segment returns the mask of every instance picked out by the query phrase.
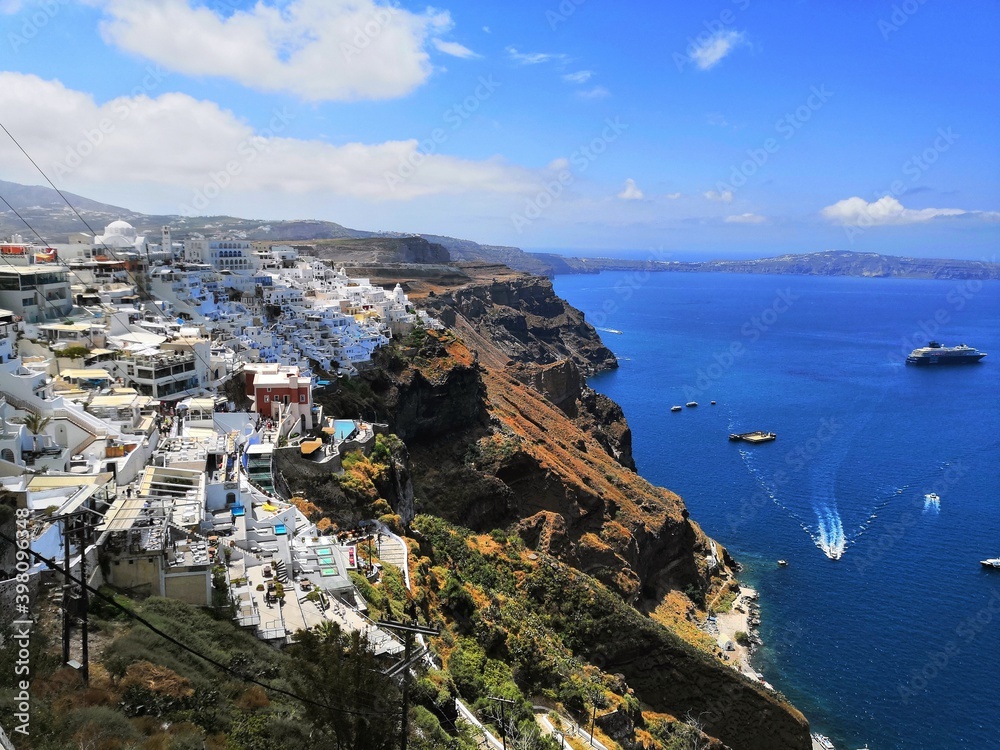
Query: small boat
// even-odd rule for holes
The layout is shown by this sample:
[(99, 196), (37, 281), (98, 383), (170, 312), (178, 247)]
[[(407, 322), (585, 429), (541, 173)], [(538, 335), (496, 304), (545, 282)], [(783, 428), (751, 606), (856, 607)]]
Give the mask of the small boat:
[(741, 441), (757, 444), (755, 443), (760, 443), (774, 441), (777, 433), (760, 431), (755, 431), (746, 433), (731, 433), (728, 440), (736, 442)]
[(695, 401), (691, 401), (687, 403), (686, 404), (687, 407), (697, 407), (698, 405), (699, 404)]
[(812, 735), (815, 745), (817, 745), (824, 750), (836, 750), (835, 746), (829, 738), (821, 734), (816, 733)]
[(998, 569), (1000, 569), (1000, 558), (989, 558), (991, 559), (982, 560), (981, 563), (983, 566)]
[(670, 410), (673, 412), (677, 412), (682, 411), (683, 407), (678, 405), (673, 405)]
[(711, 405), (716, 405), (717, 402), (714, 400), (710, 401)]
[(929, 493), (924, 495), (924, 499), (929, 502), (936, 503), (940, 501), (940, 497), (935, 493)]
[(787, 560), (781, 559), (780, 558), (777, 562), (778, 565), (783, 567), (788, 565), (788, 564)]

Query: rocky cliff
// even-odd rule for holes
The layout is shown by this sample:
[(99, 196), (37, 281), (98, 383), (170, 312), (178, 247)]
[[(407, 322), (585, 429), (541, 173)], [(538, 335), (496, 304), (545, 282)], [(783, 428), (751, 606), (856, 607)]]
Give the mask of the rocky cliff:
[[(364, 375), (368, 407), (408, 444), (413, 485), (412, 504), (404, 513), (428, 514), (479, 532), (506, 529), (539, 555), (549, 555), (585, 577), (600, 582), (639, 618), (629, 639), (608, 633), (579, 653), (605, 670), (624, 673), (642, 701), (653, 711), (681, 718), (688, 709), (713, 710), (716, 695), (726, 695), (724, 707), (706, 729), (734, 748), (809, 748), (808, 725), (800, 714), (757, 684), (752, 684), (710, 655), (679, 647), (649, 615), (668, 599), (687, 602), (678, 616), (689, 617), (721, 588), (731, 584), (733, 563), (724, 548), (709, 539), (691, 518), (679, 496), (648, 483), (633, 470), (630, 432), (619, 406), (585, 386), (585, 374), (617, 365), (614, 357), (579, 312), (557, 297), (545, 278), (522, 276), (503, 280), (483, 279), (427, 296), (421, 303), (449, 327), (444, 332), (418, 332), (376, 357), (376, 367)], [(356, 398), (351, 405), (365, 408)]]
[(421, 236), (403, 237), (345, 238), (341, 239), (319, 240), (309, 244), (306, 251), (320, 258), (353, 265), (393, 263), (434, 264), (448, 263), (451, 259), (448, 250), (439, 244), (429, 242)]

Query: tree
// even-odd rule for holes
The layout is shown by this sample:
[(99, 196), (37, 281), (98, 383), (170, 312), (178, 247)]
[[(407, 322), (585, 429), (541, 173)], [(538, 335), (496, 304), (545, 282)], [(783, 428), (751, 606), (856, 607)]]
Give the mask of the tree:
[(86, 357), (91, 351), (88, 347), (80, 345), (72, 345), (65, 348), (59, 352), (59, 356), (70, 359), (80, 359)]
[(51, 417), (41, 415), (34, 413), (29, 413), (20, 420), (32, 435), (33, 440), (32, 445), (33, 450), (37, 451), (37, 436), (43, 432), (51, 422)]
[(398, 745), (398, 721), (400, 717), (401, 701), (396, 683), (384, 675), (367, 640), (360, 632), (344, 633), (331, 628), (322, 633), (300, 631), (289, 651), (297, 660), (298, 667), (294, 679), (295, 692), (331, 709), (321, 708), (312, 703), (304, 703), (303, 708), (311, 718), (320, 738), (340, 748), (355, 750), (391, 750)]

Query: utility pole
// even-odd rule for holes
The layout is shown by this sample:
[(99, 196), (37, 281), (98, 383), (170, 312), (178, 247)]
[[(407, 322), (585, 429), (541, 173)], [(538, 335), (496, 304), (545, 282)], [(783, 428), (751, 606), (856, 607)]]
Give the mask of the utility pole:
[(506, 727), (505, 709), (506, 705), (514, 705), (517, 701), (498, 697), (488, 696), (488, 700), (498, 702), (501, 707), (501, 717), (500, 728), (503, 750), (506, 750)]
[(416, 655), (412, 654), (412, 648), (415, 635), (436, 636), (440, 634), (440, 630), (420, 626), (415, 623), (407, 623), (390, 620), (380, 620), (376, 624), (381, 627), (404, 635), (404, 655), (403, 660), (387, 671), (386, 676), (402, 675), (402, 700), (401, 737), (400, 746), (401, 750), (407, 750), (410, 668), (427, 653), (426, 649), (421, 649)]
[(89, 686), (89, 645), (88, 641), (89, 629), (89, 597), (87, 585), (86, 562), (86, 550), (90, 526), (79, 526), (79, 532), (81, 557), (80, 570), (80, 578), (83, 583), (81, 587), (81, 603), (80, 607), (81, 621), (81, 655), (82, 667), (81, 672), (84, 686)]
[(76, 535), (80, 556), (80, 579), (84, 584), (80, 590), (78, 607), (81, 627), (81, 676), (86, 686), (89, 682), (89, 594), (86, 584), (87, 579), (86, 564), (86, 549), (90, 534), (95, 525), (88, 522), (86, 516), (95, 514), (92, 510), (84, 509), (55, 518), (62, 523), (64, 550), (64, 586), (62, 607), (63, 611), (63, 664), (71, 664), (71, 630), (74, 593), (70, 581), (71, 569), (71, 538)]
[(70, 576), (70, 521), (69, 517), (62, 518), (64, 554), (64, 582), (62, 608), (63, 620), (63, 631), (62, 636), (63, 655), (62, 664), (67, 664), (70, 660), (70, 617), (69, 612), (71, 599)]

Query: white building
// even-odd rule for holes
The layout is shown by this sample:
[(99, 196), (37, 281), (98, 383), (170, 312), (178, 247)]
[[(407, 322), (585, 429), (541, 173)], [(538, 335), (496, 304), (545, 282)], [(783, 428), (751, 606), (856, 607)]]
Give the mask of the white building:
[(16, 266), (6, 265), (0, 266), (0, 306), (30, 323), (63, 318), (73, 309), (70, 286), (66, 268), (51, 264)]

